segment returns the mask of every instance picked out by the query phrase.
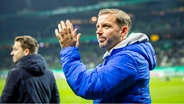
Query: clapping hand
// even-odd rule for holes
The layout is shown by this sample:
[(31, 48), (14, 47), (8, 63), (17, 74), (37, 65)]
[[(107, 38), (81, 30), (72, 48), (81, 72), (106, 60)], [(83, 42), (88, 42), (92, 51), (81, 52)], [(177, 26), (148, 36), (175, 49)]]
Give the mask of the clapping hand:
[(68, 19), (66, 22), (62, 21), (58, 24), (58, 29), (55, 29), (55, 34), (59, 41), (61, 48), (69, 47), (70, 46), (74, 46), (79, 47), (79, 43), (80, 37), (81, 34), (79, 34), (81, 33), (77, 34), (77, 29), (74, 29), (73, 31), (73, 25)]

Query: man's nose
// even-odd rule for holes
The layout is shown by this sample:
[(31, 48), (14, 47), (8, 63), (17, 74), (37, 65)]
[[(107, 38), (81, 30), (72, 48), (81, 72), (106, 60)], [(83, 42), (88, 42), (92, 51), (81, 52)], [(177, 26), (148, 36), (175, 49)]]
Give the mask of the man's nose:
[(12, 50), (10, 54), (12, 57), (14, 53)]
[(98, 28), (96, 31), (96, 34), (100, 34), (98, 35), (102, 34), (102, 29)]

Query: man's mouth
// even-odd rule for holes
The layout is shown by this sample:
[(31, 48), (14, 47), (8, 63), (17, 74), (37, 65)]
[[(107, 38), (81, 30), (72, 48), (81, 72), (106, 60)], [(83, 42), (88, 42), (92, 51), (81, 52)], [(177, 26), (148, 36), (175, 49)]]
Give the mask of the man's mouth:
[(99, 42), (103, 42), (107, 39), (103, 38), (99, 38), (98, 40)]

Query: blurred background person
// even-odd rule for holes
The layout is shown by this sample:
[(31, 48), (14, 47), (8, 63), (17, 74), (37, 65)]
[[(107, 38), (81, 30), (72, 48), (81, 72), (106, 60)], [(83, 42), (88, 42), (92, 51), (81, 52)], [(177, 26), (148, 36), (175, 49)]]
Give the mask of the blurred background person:
[(5, 86), (2, 93), (0, 101), (2, 103), (59, 103), (60, 100), (59, 95), (54, 75), (53, 75), (52, 71), (50, 71), (44, 58), (39, 54), (37, 54), (39, 46), (34, 38), (30, 36), (17, 36), (14, 41), (14, 45), (12, 46), (13, 50), (12, 49), (11, 55), (15, 64), (14, 68), (12, 68), (9, 72), (7, 77)]

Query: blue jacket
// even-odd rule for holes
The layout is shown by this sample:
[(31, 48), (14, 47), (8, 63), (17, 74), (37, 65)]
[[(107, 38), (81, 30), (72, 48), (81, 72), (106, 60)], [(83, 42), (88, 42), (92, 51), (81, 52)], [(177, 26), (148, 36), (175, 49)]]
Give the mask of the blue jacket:
[(156, 58), (154, 50), (150, 43), (148, 38), (145, 34), (139, 33), (132, 33), (128, 38), (120, 43), (116, 46), (110, 51), (105, 53), (104, 58), (104, 63), (100, 64), (95, 68), (91, 70), (87, 70), (86, 66), (81, 62), (80, 57), (79, 50), (75, 47), (69, 47), (65, 48), (60, 52), (60, 56), (62, 63), (62, 67), (67, 81), (69, 85), (74, 92), (76, 94), (86, 99), (93, 99), (95, 103), (151, 103), (149, 87), (150, 74), (150, 70), (153, 70), (156, 65)]

